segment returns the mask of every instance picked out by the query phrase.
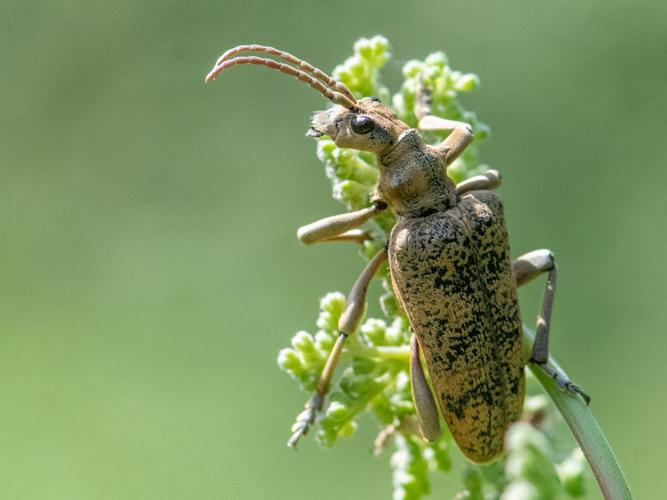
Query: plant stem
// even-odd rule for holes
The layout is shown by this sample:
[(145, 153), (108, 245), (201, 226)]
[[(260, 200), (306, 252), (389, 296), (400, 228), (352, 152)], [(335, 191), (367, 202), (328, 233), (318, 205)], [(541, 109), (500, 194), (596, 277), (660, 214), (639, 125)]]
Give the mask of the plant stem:
[[(529, 362), (528, 366), (533, 374), (542, 385), (562, 415), (582, 450), (594, 474), (605, 499), (610, 500), (631, 500), (633, 497), (626, 479), (615, 455), (608, 441), (590, 410), (581, 397), (562, 390), (551, 377), (546, 374), (535, 364)], [(524, 337), (527, 346), (532, 344), (534, 334), (524, 327)], [(550, 357), (549, 364), (564, 373), (555, 360)]]

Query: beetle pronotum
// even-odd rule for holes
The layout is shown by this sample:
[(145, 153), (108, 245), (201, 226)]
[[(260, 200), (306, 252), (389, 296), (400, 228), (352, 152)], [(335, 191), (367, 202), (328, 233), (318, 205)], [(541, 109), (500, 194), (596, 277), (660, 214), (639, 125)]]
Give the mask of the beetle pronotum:
[[(529, 362), (536, 363), (564, 389), (589, 401), (588, 396), (556, 369), (547, 365), (549, 328), (556, 281), (556, 266), (550, 250), (536, 250), (511, 261), (501, 199), (491, 190), (501, 184), (498, 172), (491, 170), (455, 185), (445, 171), (474, 138), (469, 125), (430, 115), (429, 90), (423, 87), (415, 111), (419, 120), (418, 129), (410, 129), (390, 108), (371, 96), (357, 100), (347, 87), (322, 71), (284, 51), (261, 45), (242, 45), (224, 52), (205, 79), (212, 82), (224, 69), (243, 64), (263, 65), (297, 78), (325, 96), (334, 106), (314, 115), (307, 136), (329, 136), (338, 146), (375, 153), (380, 173), (374, 196), (367, 208), (323, 219), (298, 229), (298, 239), (307, 244), (325, 241), (360, 239), (355, 229), (384, 210), (392, 210), (398, 219), (386, 247), (371, 259), (350, 291), (338, 327), (340, 333), (318, 381), (315, 393), (292, 427), (291, 447), (308, 432), (322, 406), (346, 338), (357, 330), (362, 317), (368, 284), (379, 266), (387, 259), (395, 294), (410, 321), (412, 330), (410, 370), (413, 398), (423, 436), (430, 441), (439, 436), (438, 405), (462, 453), (473, 462), (486, 463), (502, 453), (505, 430), (521, 414), (524, 396), (524, 361), (517, 287), (546, 272), (547, 282)], [(424, 143), (419, 130), (443, 130), (452, 132), (437, 147)], [(428, 386), (418, 355), (422, 351), (435, 392)], [(247, 52), (258, 52), (275, 56), (278, 60), (262, 56), (238, 55)]]

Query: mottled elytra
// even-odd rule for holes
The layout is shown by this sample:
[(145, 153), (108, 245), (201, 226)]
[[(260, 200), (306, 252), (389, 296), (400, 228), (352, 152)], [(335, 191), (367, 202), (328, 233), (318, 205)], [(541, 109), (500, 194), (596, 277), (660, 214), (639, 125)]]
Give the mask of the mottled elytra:
[[(440, 435), (438, 406), (463, 454), (473, 462), (489, 462), (502, 452), (506, 428), (521, 415), (524, 397), (524, 359), (522, 347), (522, 325), (517, 298), (517, 287), (546, 272), (547, 282), (529, 362), (537, 364), (564, 389), (589, 401), (587, 396), (558, 370), (548, 364), (548, 334), (556, 281), (556, 268), (551, 251), (539, 250), (511, 259), (501, 200), (492, 190), (500, 184), (500, 174), (492, 170), (456, 184), (447, 176), (447, 168), (473, 140), (472, 129), (466, 124), (430, 115), (430, 91), (425, 87), (419, 90), (415, 111), (420, 123), (415, 130), (399, 120), (393, 110), (375, 98), (356, 99), (347, 87), (322, 71), (284, 51), (260, 45), (241, 45), (223, 53), (205, 79), (212, 82), (224, 69), (243, 64), (262, 65), (293, 76), (323, 94), (333, 104), (328, 110), (315, 113), (307, 135), (314, 137), (329, 136), (338, 146), (375, 153), (380, 173), (372, 201), (367, 208), (320, 220), (299, 229), (298, 238), (306, 244), (337, 240), (362, 241), (367, 236), (355, 229), (384, 210), (391, 210), (398, 217), (387, 246), (369, 262), (351, 289), (338, 326), (340, 333), (320, 377), (314, 395), (297, 418), (288, 445), (293, 446), (310, 429), (321, 409), (346, 338), (357, 330), (363, 314), (367, 288), (378, 267), (387, 259), (396, 297), (410, 321), (412, 331), (410, 369), (413, 398), (423, 436), (432, 441)], [(451, 131), (441, 144), (434, 146), (424, 143), (419, 131)], [(434, 388), (429, 387), (420, 359), (421, 350)], [(238, 55), (254, 51), (265, 55)]]

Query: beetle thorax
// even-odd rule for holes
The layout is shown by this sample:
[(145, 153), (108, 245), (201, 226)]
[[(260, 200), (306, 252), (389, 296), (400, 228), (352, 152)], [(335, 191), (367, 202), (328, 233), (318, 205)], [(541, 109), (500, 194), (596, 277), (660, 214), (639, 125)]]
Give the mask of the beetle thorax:
[(445, 164), (440, 153), (435, 151), (434, 147), (425, 144), (416, 129), (410, 129), (403, 133), (396, 144), (387, 152), (378, 156), (380, 171), (380, 175), (377, 188), (378, 194), (391, 208), (396, 214), (406, 217), (418, 217), (455, 206), (456, 199), (454, 182), (445, 175)]

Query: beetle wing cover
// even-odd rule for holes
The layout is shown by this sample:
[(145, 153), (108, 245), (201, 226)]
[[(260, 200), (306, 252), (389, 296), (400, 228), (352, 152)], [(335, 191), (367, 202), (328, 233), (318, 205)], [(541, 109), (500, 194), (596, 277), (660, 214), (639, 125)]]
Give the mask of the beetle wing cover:
[(390, 267), (394, 284), (422, 348), (441, 410), (455, 439), (465, 455), (474, 462), (487, 462), (502, 452), (505, 432), (509, 424), (520, 417), (524, 398), (524, 366), (521, 339), (521, 322), (502, 206), (498, 197), (490, 191), (475, 191), (462, 198), (456, 207), (424, 217), (399, 220), (392, 233), (389, 248)]

